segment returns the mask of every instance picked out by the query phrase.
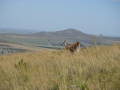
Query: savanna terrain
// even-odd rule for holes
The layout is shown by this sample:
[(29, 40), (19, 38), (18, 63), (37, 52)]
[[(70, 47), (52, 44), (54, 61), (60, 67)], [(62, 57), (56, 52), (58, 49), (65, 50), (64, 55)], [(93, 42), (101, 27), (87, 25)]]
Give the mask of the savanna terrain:
[(37, 52), (29, 52), (5, 55), (0, 56), (0, 90), (120, 90), (120, 45), (116, 45), (106, 46), (102, 45), (100, 46), (94, 46), (87, 48), (82, 48), (81, 47), (80, 52), (72, 54), (69, 52), (62, 49), (60, 50), (45, 50)]

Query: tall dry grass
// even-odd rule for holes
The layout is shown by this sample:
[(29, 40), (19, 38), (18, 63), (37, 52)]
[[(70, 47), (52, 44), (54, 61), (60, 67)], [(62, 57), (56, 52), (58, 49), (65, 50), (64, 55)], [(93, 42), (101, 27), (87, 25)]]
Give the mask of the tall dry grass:
[(120, 90), (120, 46), (118, 45), (115, 45), (111, 46), (100, 46), (83, 49), (81, 49), (79, 53), (75, 53), (74, 55), (68, 52), (63, 50), (55, 51), (47, 51), (47, 50), (40, 52), (12, 54), (10, 55), (0, 56), (0, 90)]

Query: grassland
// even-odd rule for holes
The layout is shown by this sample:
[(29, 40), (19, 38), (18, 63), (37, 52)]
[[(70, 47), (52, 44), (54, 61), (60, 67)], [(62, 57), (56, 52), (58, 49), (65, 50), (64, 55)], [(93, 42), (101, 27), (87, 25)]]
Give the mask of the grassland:
[[(0, 41), (10, 43), (22, 45), (30, 47), (45, 48), (50, 48), (55, 49), (59, 48), (58, 49), (63, 47), (61, 46), (60, 46), (59, 42), (61, 42), (62, 44), (63, 40), (52, 40), (48, 41), (49, 39), (48, 38), (36, 37), (23, 36), (11, 35), (1, 35), (0, 37)], [(56, 44), (58, 45), (55, 45)]]
[(17, 44), (27, 45), (32, 46), (36, 46), (42, 44), (43, 45), (44, 43), (44, 45), (48, 43), (46, 41), (48, 40), (45, 39), (33, 37), (32, 38), (23, 36), (10, 35), (12, 36), (8, 35), (2, 35), (1, 37), (0, 35), (0, 40), (3, 41), (9, 42)]
[(0, 56), (0, 90), (120, 90), (120, 46), (118, 45), (114, 45), (112, 46), (99, 46), (82, 49), (81, 49), (79, 53), (76, 53), (73, 55), (67, 51), (61, 50), (46, 50), (39, 52), (32, 52), (20, 53), (8, 55)]

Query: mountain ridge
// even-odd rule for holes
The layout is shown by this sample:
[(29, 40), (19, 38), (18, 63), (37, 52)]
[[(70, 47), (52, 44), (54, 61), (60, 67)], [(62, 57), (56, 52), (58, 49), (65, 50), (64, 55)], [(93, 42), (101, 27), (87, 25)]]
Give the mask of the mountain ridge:
[(55, 43), (54, 44), (58, 42), (58, 41), (61, 42), (65, 40), (67, 40), (71, 42), (79, 41), (80, 42), (86, 45), (92, 45), (96, 44), (99, 45), (108, 44), (106, 45), (114, 43), (120, 43), (120, 37), (109, 37), (100, 35), (100, 36), (89, 34), (85, 34), (87, 33), (82, 32), (79, 30), (71, 28), (66, 29), (52, 32), (43, 31), (35, 33), (25, 34), (12, 34), (6, 33), (8, 34), (3, 33), (5, 34), (0, 34), (2, 37), (2, 35), (4, 36), (6, 35), (11, 37), (12, 36), (13, 38), (13, 35), (16, 39), (16, 37), (21, 38), (19, 37), (23, 38), (27, 38), (26, 37), (30, 39), (30, 38), (34, 38), (46, 40), (51, 41), (51, 43)]

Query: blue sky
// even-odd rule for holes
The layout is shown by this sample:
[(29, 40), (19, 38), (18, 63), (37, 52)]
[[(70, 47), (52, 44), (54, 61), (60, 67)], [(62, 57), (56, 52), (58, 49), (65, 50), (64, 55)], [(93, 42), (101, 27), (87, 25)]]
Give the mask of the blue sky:
[(37, 32), (42, 31), (51, 31), (62, 30), (68, 28), (73, 28), (78, 29), (86, 33), (95, 34), (99, 35), (100, 34), (101, 34), (109, 36), (120, 36), (120, 0), (0, 0), (0, 28), (7, 28), (32, 30)]

